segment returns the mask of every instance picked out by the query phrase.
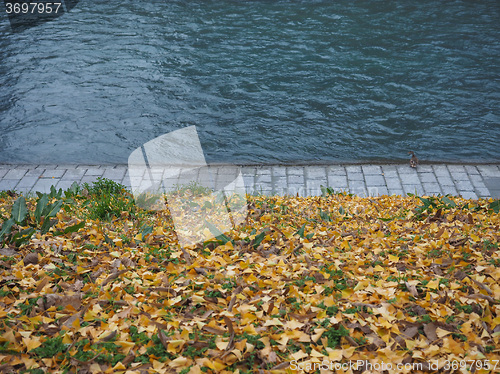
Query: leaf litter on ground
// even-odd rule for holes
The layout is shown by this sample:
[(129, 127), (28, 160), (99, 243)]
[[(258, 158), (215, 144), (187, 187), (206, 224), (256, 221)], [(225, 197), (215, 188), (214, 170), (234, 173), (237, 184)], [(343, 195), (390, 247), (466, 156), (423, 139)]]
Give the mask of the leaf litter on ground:
[[(187, 248), (180, 248), (170, 216), (166, 211), (148, 212), (130, 208), (126, 191), (117, 211), (91, 201), (93, 195), (86, 190), (69, 193), (50, 230), (44, 233), (32, 222), (34, 234), (20, 245), (5, 241), (0, 253), (0, 372), (101, 373), (281, 373), (302, 371), (319, 373), (320, 363), (360, 362), (402, 364), (421, 363), (423, 372), (430, 371), (429, 363), (435, 362), (443, 373), (446, 362), (470, 360), (468, 368), (477, 373), (493, 372), (473, 363), (498, 360), (500, 356), (500, 253), (498, 249), (500, 218), (495, 201), (429, 197), (425, 198), (389, 196), (363, 198), (345, 194), (331, 194), (321, 197), (248, 196), (249, 216), (244, 224), (221, 236)], [(0, 195), (0, 217), (6, 223), (12, 210), (16, 215), (12, 229), (25, 230), (31, 222), (21, 220), (35, 213), (35, 199), (26, 198), (28, 213), (13, 193)], [(99, 220), (90, 210), (95, 206), (104, 211)], [(349, 373), (363, 373), (363, 365), (345, 370)], [(55, 204), (56, 196), (42, 203)]]

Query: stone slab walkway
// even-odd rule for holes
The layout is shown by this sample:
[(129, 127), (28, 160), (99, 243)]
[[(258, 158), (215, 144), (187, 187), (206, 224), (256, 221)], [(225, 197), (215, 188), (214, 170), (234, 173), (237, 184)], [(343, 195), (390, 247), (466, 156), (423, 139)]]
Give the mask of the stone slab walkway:
[[(500, 164), (479, 165), (429, 164), (419, 165), (417, 169), (410, 168), (408, 164), (390, 164), (378, 165), (374, 164), (352, 165), (340, 165), (290, 166), (241, 166), (246, 191), (250, 194), (258, 193), (267, 194), (310, 196), (321, 195), (321, 185), (330, 187), (339, 192), (343, 191), (363, 196), (394, 195), (403, 195), (414, 192), (418, 195), (444, 195), (449, 194), (470, 199), (485, 198), (500, 198)], [(45, 192), (49, 191), (51, 186), (65, 190), (75, 181), (79, 184), (93, 182), (99, 177), (111, 179), (130, 188), (131, 185), (127, 165), (12, 165), (0, 164), (0, 190), (14, 190), (21, 193), (28, 194), (36, 191)], [(215, 177), (229, 169), (222, 166), (213, 166)]]

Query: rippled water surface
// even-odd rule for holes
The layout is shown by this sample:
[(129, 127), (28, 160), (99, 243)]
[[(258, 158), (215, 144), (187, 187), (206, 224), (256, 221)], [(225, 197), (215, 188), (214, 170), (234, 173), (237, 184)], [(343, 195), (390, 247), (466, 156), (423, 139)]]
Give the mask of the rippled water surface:
[(5, 14), (0, 15), (0, 162), (95, 163), (126, 163), (130, 152), (158, 135), (196, 124), (208, 162), (244, 163), (401, 160), (407, 158), (407, 150), (415, 150), (421, 159), (433, 161), (500, 161), (500, 3), (496, 0), (437, 2), (433, 0), (409, 1), (214, 1), (81, 1), (71, 12), (51, 22), (17, 33), (12, 32)]

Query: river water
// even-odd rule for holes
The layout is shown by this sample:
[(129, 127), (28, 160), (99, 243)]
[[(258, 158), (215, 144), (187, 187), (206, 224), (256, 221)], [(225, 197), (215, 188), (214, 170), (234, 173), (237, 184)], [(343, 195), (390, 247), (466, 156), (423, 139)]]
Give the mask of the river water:
[(500, 160), (500, 1), (488, 0), (438, 2), (434, 0), (284, 1), (201, 0), (183, 1), (92, 1), (81, 0), (72, 11), (53, 21), (16, 33), (12, 32), (6, 14), (0, 15), (0, 163), (126, 163), (130, 152), (153, 138), (184, 127), (196, 124), (207, 162), (262, 163), (396, 161), (406, 159), (409, 150), (414, 150), (422, 161), (488, 162)]

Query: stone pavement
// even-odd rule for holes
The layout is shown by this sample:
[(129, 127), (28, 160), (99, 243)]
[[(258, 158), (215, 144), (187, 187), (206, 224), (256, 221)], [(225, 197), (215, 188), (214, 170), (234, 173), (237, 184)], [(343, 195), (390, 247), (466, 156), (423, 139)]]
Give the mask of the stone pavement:
[[(321, 185), (331, 187), (337, 192), (346, 192), (364, 196), (416, 194), (421, 196), (428, 195), (449, 194), (471, 199), (484, 198), (500, 198), (500, 164), (474, 165), (444, 164), (420, 164), (417, 169), (412, 169), (406, 164), (377, 164), (293, 166), (242, 166), (241, 169), (247, 193), (310, 196), (321, 195)], [(0, 164), (0, 190), (14, 190), (25, 194), (37, 192), (48, 192), (51, 186), (65, 190), (75, 181), (79, 184), (93, 182), (99, 177), (111, 179), (130, 188), (131, 184), (127, 165), (12, 165)], [(221, 166), (212, 166), (216, 178), (229, 170), (236, 170)]]

